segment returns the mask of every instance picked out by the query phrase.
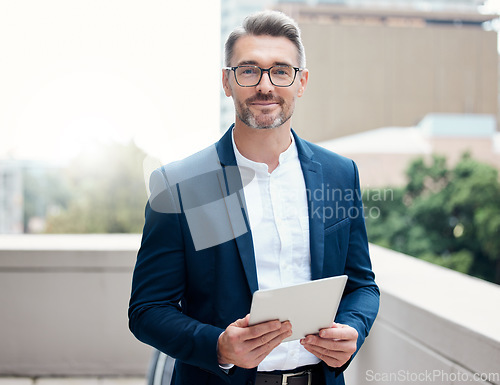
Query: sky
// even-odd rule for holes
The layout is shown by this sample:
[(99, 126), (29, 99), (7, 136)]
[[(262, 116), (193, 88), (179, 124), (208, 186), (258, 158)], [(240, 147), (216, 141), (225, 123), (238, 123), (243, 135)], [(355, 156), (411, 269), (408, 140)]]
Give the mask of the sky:
[(500, 10), (500, 0), (487, 0), (485, 4), (485, 10), (487, 10), (489, 12), (499, 12)]
[[(95, 142), (120, 141), (125, 142), (133, 140), (153, 158), (163, 163), (179, 159), (207, 146), (219, 138), (220, 52), (220, 5), (218, 1), (193, 0), (188, 2), (117, 0), (17, 0), (0, 2), (0, 158), (31, 159), (65, 163), (77, 154), (92, 147)], [(489, 0), (483, 11), (500, 13), (500, 0)]]
[(198, 0), (186, 2), (114, 0), (18, 0), (0, 2), (0, 13), (0, 158), (35, 159), (63, 163), (95, 143), (115, 140), (125, 142), (132, 139), (152, 156), (165, 162), (183, 157), (213, 142), (219, 134), (220, 47), (220, 8), (217, 2)]

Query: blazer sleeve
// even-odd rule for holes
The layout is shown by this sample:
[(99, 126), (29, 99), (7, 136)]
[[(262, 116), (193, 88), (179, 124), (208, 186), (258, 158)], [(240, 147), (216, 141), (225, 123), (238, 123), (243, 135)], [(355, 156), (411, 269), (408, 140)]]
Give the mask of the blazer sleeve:
[(141, 245), (133, 275), (131, 296), (128, 310), (130, 330), (139, 340), (154, 347), (170, 356), (189, 364), (212, 372), (222, 377), (227, 376), (219, 367), (217, 359), (217, 340), (223, 329), (198, 321), (184, 314), (180, 304), (184, 294), (186, 282), (185, 251), (181, 222), (181, 216), (178, 199), (172, 192), (177, 186), (169, 186), (164, 174), (157, 169), (152, 175), (150, 181), (151, 197), (146, 205), (144, 230)]
[[(353, 194), (353, 205), (356, 209), (351, 212), (355, 214), (350, 217), (351, 222), (345, 270), (348, 280), (343, 297), (339, 306), (337, 316), (335, 322), (348, 325), (356, 329), (358, 333), (357, 348), (351, 359), (356, 355), (368, 334), (378, 312), (380, 295), (378, 287), (375, 282), (375, 278), (372, 269), (369, 253), (367, 236), (364, 217), (359, 180), (359, 176), (356, 164), (352, 162), (354, 175)], [(346, 369), (350, 361), (339, 370), (342, 371)]]

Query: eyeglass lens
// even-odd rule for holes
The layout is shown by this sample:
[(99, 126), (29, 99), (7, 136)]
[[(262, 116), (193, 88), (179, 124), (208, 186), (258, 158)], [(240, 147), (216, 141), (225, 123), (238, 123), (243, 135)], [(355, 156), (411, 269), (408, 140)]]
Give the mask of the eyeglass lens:
[[(238, 66), (235, 71), (236, 79), (239, 84), (243, 86), (254, 86), (258, 84), (262, 74), (262, 69), (256, 66)], [(295, 75), (295, 69), (290, 66), (272, 66), (268, 72), (272, 83), (277, 86), (289, 86), (293, 83)]]

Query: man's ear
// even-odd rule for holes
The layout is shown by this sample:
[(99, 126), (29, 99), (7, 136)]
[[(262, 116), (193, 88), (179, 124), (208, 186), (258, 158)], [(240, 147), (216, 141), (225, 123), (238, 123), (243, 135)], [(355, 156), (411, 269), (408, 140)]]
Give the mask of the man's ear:
[(302, 96), (306, 88), (308, 80), (309, 72), (307, 69), (303, 69), (301, 72), (299, 82), (300, 82), (300, 86), (298, 90), (297, 96), (300, 97)]
[(231, 71), (223, 69), (222, 72), (222, 83), (225, 94), (227, 97), (231, 97), (232, 95), (231, 86), (230, 88), (229, 79), (230, 73)]

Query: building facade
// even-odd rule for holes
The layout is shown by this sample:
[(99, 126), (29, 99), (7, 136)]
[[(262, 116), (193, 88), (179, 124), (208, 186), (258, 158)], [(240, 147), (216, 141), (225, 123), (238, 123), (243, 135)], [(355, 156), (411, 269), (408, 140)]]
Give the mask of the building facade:
[(4, 160), (0, 162), (0, 234), (16, 234), (23, 233), (24, 229), (23, 222), (23, 170), (18, 161)]
[(317, 142), (382, 127), (415, 125), (428, 113), (492, 114), (498, 116), (498, 66), (497, 33), (482, 28), (498, 16), (480, 14), (477, 10), (478, 1), (436, 2), (439, 7), (419, 9), (409, 1), (387, 1), (384, 7), (369, 6), (353, 1), (340, 5), (317, 1), (314, 5), (299, 3), (280, 3), (275, 7), (291, 15), (299, 22), (307, 55), (307, 66), (310, 71), (308, 89), (296, 107), (293, 126), (304, 138)]

